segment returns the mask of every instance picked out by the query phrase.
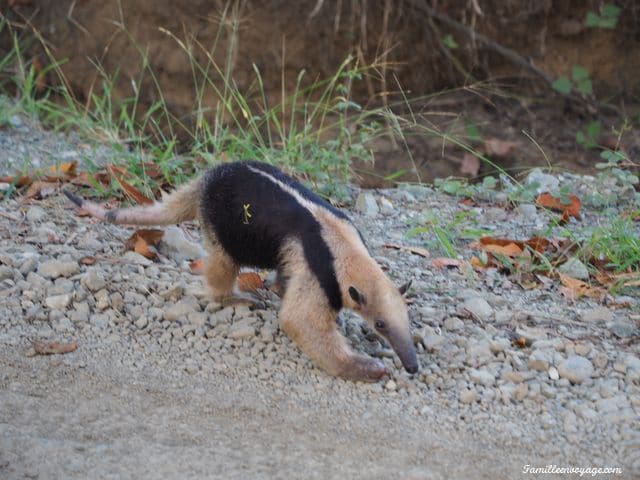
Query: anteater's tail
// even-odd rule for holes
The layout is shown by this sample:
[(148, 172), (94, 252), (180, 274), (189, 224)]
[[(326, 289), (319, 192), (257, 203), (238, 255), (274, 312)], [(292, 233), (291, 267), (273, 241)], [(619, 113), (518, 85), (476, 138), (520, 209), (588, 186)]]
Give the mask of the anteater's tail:
[(76, 205), (98, 219), (117, 224), (148, 225), (168, 225), (198, 218), (201, 200), (202, 184), (202, 177), (182, 186), (170, 194), (164, 197), (162, 201), (146, 206), (140, 206), (129, 208), (108, 210), (97, 204), (86, 200), (64, 188), (63, 193)]

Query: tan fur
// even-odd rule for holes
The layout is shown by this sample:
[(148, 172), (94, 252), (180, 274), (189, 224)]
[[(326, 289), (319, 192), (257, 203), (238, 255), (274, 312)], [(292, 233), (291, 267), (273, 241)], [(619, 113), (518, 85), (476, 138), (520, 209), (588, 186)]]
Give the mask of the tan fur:
[(279, 321), (282, 329), (314, 362), (329, 373), (346, 379), (374, 381), (386, 374), (387, 370), (381, 362), (370, 357), (355, 353), (349, 346), (346, 339), (339, 333), (336, 322), (336, 313), (331, 308), (314, 275), (309, 269), (300, 245), (296, 242), (292, 242), (284, 252), (285, 263), (284, 274), (289, 278), (279, 315)]
[(81, 207), (96, 218), (118, 224), (151, 225), (169, 225), (199, 218), (200, 194), (202, 187), (202, 178), (198, 178), (182, 186), (173, 192), (165, 196), (162, 201), (148, 206), (137, 206), (125, 209), (107, 210), (100, 205), (84, 200)]

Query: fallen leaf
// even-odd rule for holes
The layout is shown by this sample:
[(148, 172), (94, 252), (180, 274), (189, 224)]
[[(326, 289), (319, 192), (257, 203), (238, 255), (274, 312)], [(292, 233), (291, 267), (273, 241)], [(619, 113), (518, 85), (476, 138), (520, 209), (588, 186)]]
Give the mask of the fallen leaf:
[(460, 166), (460, 174), (468, 174), (474, 177), (478, 175), (481, 165), (480, 159), (475, 155), (469, 152), (464, 152), (462, 160)]
[(32, 341), (33, 347), (36, 353), (41, 355), (58, 354), (63, 354), (72, 352), (76, 350), (78, 346), (76, 342), (67, 343), (51, 342), (44, 342)]
[(522, 336), (518, 336), (512, 339), (512, 345), (522, 349), (531, 346), (532, 342), (526, 338)]
[(164, 231), (157, 229), (139, 229), (134, 232), (125, 243), (125, 247), (129, 250), (132, 250), (141, 255), (151, 260), (157, 259), (157, 252), (151, 247), (156, 247), (164, 235)]
[(262, 279), (258, 273), (254, 272), (243, 272), (238, 275), (237, 282), (238, 287), (240, 291), (247, 292), (253, 292), (259, 289), (265, 289), (264, 283)]
[(196, 275), (200, 275), (204, 273), (204, 259), (195, 259), (197, 260), (193, 260), (190, 264), (190, 269), (192, 273)]
[(108, 168), (109, 170), (120, 185), (120, 186), (127, 197), (133, 200), (137, 203), (143, 205), (150, 205), (155, 203), (153, 199), (151, 199), (146, 196), (138, 189), (129, 183), (123, 178), (126, 171), (122, 168), (111, 164)]
[(563, 203), (562, 199), (555, 197), (548, 192), (546, 192), (539, 195), (536, 200), (536, 205), (555, 211), (561, 212), (563, 215), (563, 220), (568, 221), (570, 216), (580, 220), (580, 215), (581, 201), (576, 195), (569, 195), (569, 204)]
[(93, 265), (96, 263), (97, 259), (93, 256), (83, 256), (79, 261), (80, 264), (90, 266), (88, 265)]
[(32, 199), (37, 198), (44, 198), (51, 195), (57, 191), (59, 184), (56, 182), (36, 181), (31, 184), (27, 190), (25, 194), (26, 198)]
[(493, 157), (505, 157), (509, 155), (517, 146), (517, 144), (513, 142), (505, 141), (494, 138), (490, 138), (492, 139), (487, 139), (484, 143), (484, 148), (488, 156)]
[(47, 171), (44, 180), (52, 182), (71, 179), (76, 176), (76, 172), (77, 162), (73, 161), (74, 162), (66, 162), (51, 166)]
[(606, 292), (603, 288), (591, 285), (585, 282), (563, 274), (558, 275), (563, 286), (560, 290), (562, 294), (572, 299), (583, 297), (593, 298), (601, 301), (605, 298)]
[(5, 183), (14, 184), (16, 187), (21, 188), (31, 184), (34, 180), (29, 176), (22, 176), (18, 177), (8, 176), (0, 177), (0, 183)]
[(394, 249), (408, 252), (417, 255), (421, 256), (425, 258), (430, 256), (430, 252), (426, 249), (421, 247), (409, 246), (402, 245), (393, 243), (385, 243), (384, 246), (386, 248)]
[(460, 267), (464, 261), (458, 259), (442, 257), (432, 259), (432, 265), (436, 268), (440, 269), (452, 267)]

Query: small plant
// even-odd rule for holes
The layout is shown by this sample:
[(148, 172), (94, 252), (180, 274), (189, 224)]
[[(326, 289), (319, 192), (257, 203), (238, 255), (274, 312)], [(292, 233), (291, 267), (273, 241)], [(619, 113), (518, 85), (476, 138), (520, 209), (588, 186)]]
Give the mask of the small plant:
[(592, 28), (613, 29), (616, 27), (621, 10), (618, 6), (611, 4), (605, 4), (600, 10), (599, 14), (592, 11), (587, 12), (587, 15), (585, 21), (585, 25)]
[[(453, 214), (453, 219), (446, 221), (434, 213), (430, 213), (424, 216), (420, 221), (420, 226), (410, 229), (406, 234), (408, 238), (419, 236), (428, 233), (430, 237), (425, 240), (425, 246), (431, 250), (438, 252), (452, 258), (457, 258), (456, 246), (459, 240), (476, 240), (481, 237), (492, 233), (492, 231), (485, 229), (476, 227), (477, 221), (477, 213), (473, 211), (460, 211)], [(431, 238), (433, 234), (436, 238)]]
[(459, 48), (459, 45), (451, 34), (446, 34), (441, 40), (443, 45), (449, 49), (453, 50)]
[(598, 140), (601, 134), (602, 130), (602, 126), (600, 121), (596, 120), (589, 123), (584, 131), (578, 131), (576, 134), (576, 142), (585, 148), (590, 149), (596, 148), (598, 145)]
[(589, 96), (592, 95), (593, 91), (592, 81), (587, 70), (580, 65), (574, 65), (571, 74), (571, 79), (564, 75), (559, 77), (553, 82), (552, 86), (555, 90), (564, 95), (568, 95), (574, 90), (585, 96)]

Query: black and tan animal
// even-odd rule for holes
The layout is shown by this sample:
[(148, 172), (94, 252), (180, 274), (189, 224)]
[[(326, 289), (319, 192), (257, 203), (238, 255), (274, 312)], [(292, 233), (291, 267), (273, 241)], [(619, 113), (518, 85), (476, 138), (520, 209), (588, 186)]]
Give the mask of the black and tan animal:
[(376, 381), (388, 372), (380, 360), (354, 352), (337, 329), (336, 318), (341, 308), (348, 308), (360, 314), (378, 333), (388, 340), (409, 373), (415, 373), (419, 369), (410, 329), (406, 304), (402, 295), (370, 255), (358, 231), (345, 214), (273, 166), (257, 162), (235, 162), (214, 167), (198, 179), (183, 186), (155, 205), (109, 210), (65, 190), (68, 198), (95, 217), (117, 224), (164, 225), (195, 219), (200, 221), (208, 257), (205, 262), (205, 275), (215, 298), (222, 299), (238, 294), (235, 285), (240, 266), (249, 266), (277, 270), (279, 282), (284, 291), (279, 316), (280, 326), (314, 362), (331, 374), (353, 380)]

